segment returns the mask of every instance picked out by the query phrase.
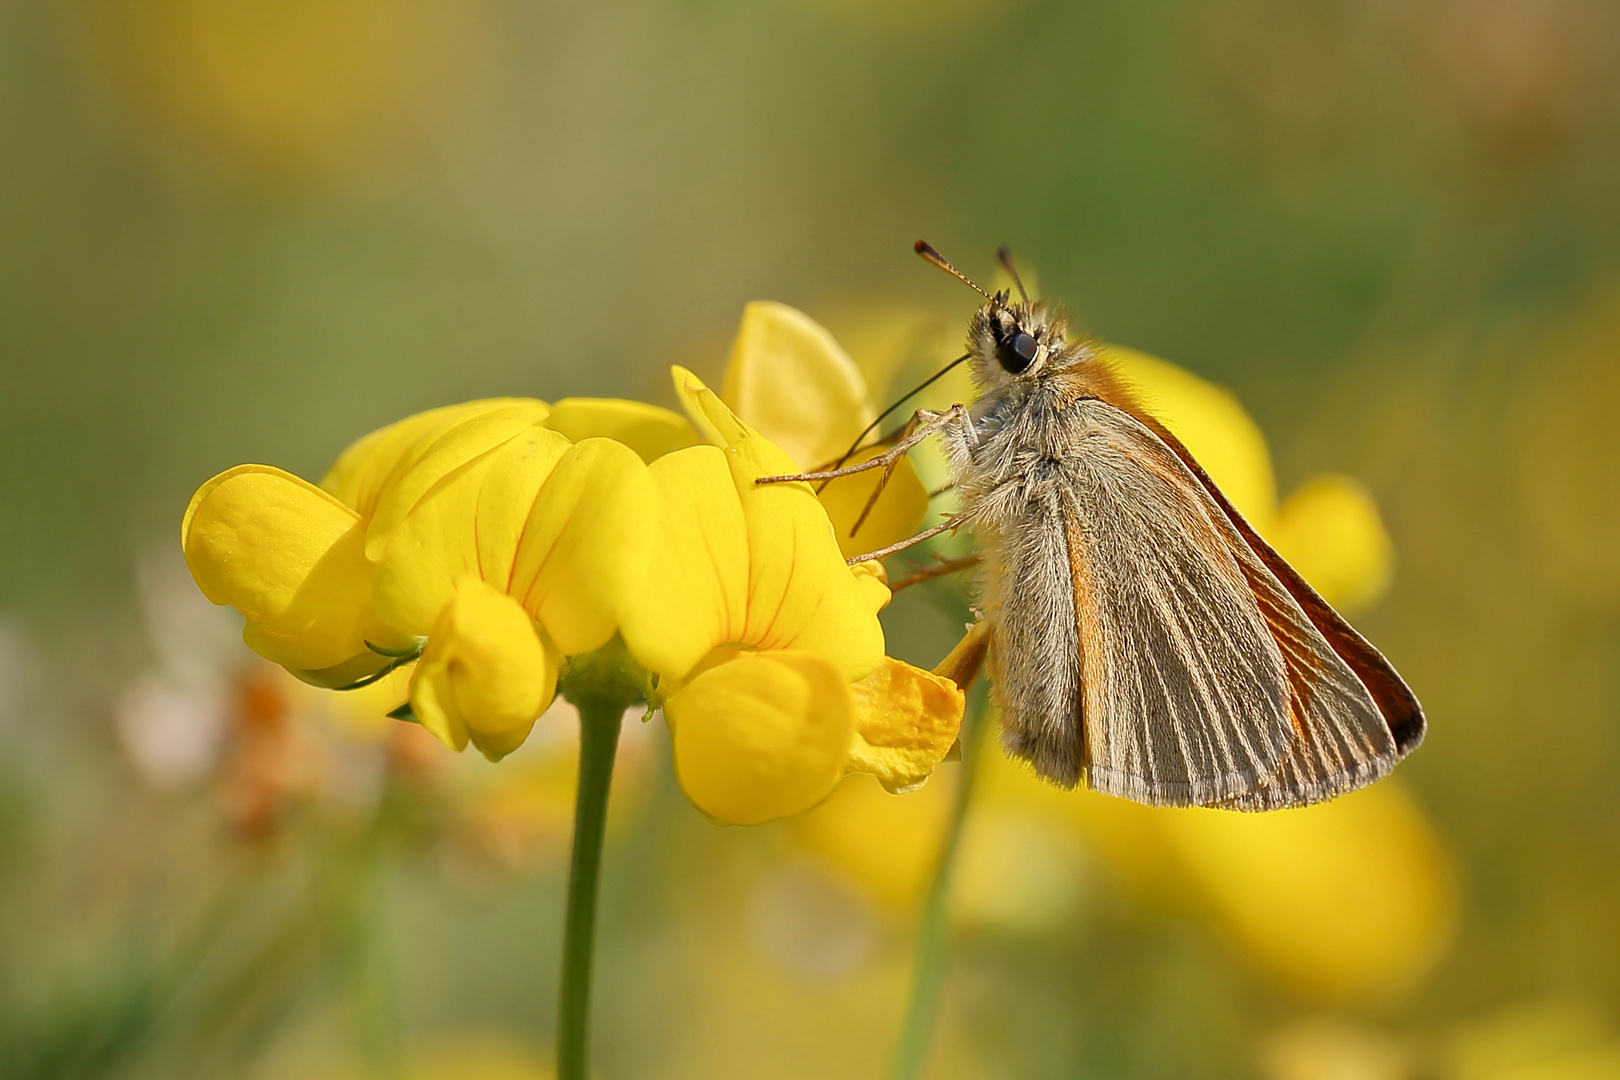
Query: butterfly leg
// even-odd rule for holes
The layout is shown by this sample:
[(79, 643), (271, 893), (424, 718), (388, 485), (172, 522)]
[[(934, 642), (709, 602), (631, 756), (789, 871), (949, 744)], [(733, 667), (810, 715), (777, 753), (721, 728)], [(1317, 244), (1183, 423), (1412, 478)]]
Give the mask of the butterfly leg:
[(866, 461), (832, 470), (756, 478), (755, 484), (825, 481), (878, 468), (886, 468), (927, 437), (944, 429), (971, 429), (971, 422), (965, 406), (958, 404), (943, 413), (934, 413), (921, 409), (914, 415), (912, 423), (918, 425), (886, 451)]
[(934, 563), (922, 567), (904, 576), (889, 586), (891, 593), (896, 592), (920, 583), (973, 567), (981, 561), (982, 555), (976, 552), (957, 558), (941, 558), (936, 553)]
[[(854, 537), (867, 519), (892, 477), (901, 458), (895, 457), (886, 465), (865, 505), (849, 532), (849, 537)], [(919, 412), (913, 415), (899, 434), (898, 441), (903, 442), (915, 433), (923, 414)], [(830, 481), (823, 481), (818, 493)]]
[(913, 546), (941, 533), (958, 529), (965, 519), (960, 515), (956, 515), (937, 525), (879, 550), (863, 554), (846, 560), (847, 565), (853, 566), (859, 563), (883, 558)]

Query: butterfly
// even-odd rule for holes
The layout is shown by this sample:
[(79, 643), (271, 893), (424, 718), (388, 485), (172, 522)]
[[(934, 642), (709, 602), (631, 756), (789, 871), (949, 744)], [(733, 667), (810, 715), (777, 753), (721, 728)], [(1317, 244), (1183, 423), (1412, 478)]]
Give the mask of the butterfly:
[(1418, 700), (1389, 662), (1257, 534), (1172, 432), (1147, 411), (1086, 340), (1070, 336), (1069, 319), (1042, 300), (1030, 300), (1005, 249), (1000, 256), (1020, 294), (987, 293), (920, 240), (917, 253), (976, 289), (986, 299), (968, 322), (966, 354), (980, 396), (943, 412), (919, 411), (889, 450), (863, 463), (778, 479), (823, 480), (892, 464), (922, 438), (942, 438), (961, 509), (944, 524), (864, 558), (880, 557), (947, 529), (970, 528), (979, 545), (981, 637), (1005, 750), (1058, 786), (1088, 788), (1151, 805), (1204, 806), (1257, 811), (1309, 805), (1351, 791), (1385, 775), (1424, 737), (1426, 721)]

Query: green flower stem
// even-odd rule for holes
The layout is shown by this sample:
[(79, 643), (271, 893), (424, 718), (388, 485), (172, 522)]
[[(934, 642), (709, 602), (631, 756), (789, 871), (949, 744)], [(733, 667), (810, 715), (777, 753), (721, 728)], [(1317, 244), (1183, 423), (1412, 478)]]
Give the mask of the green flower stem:
[(567, 899), (557, 1031), (557, 1080), (586, 1080), (589, 1074), (590, 1007), (596, 915), (606, 817), (612, 775), (625, 704), (616, 700), (589, 698), (578, 703), (580, 715), (580, 755), (574, 832)]
[(919, 1080), (926, 1065), (937, 1021), (947, 965), (948, 902), (964, 824), (973, 794), (983, 732), (988, 726), (981, 692), (969, 704), (960, 735), (961, 755), (958, 784), (936, 867), (923, 904), (916, 941), (912, 982), (890, 1072), (890, 1080)]

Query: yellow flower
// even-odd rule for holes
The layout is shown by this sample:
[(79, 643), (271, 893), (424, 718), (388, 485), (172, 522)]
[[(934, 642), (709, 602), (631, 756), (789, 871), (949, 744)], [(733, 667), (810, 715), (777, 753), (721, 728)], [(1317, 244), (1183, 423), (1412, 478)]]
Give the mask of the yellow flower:
[[(677, 770), (691, 800), (719, 821), (752, 823), (802, 811), (820, 801), (847, 771), (868, 771), (893, 792), (920, 786), (955, 741), (964, 697), (952, 681), (886, 657), (878, 612), (890, 597), (879, 565), (848, 567), (821, 500), (804, 484), (758, 484), (760, 477), (796, 472), (800, 464), (740, 419), (694, 376), (677, 368), (675, 389), (710, 445), (695, 445), (692, 425), (664, 409), (623, 401), (495, 399), (420, 413), (363, 438), (342, 455), (319, 489), (277, 470), (254, 466), (222, 474), (198, 493), (183, 529), (193, 572), (211, 598), (243, 609), (255, 649), (329, 686), (347, 685), (419, 656), (410, 687), (412, 714), (437, 737), (458, 751), (470, 741), (493, 760), (518, 747), (555, 692), (561, 667), (622, 637), (631, 657), (657, 680), (655, 696), (674, 731)], [(732, 370), (753, 408), (787, 430), (795, 404), (808, 407), (816, 424), (845, 423), (833, 441), (852, 437), (871, 410), (853, 368), (824, 331), (790, 309), (757, 305), (745, 319)], [(890, 502), (867, 528), (911, 529), (925, 498)], [(804, 428), (789, 432), (806, 455), (836, 454)], [(906, 472), (893, 492), (921, 496), (915, 477)], [(764, 375), (774, 363), (793, 378)]]
[[(546, 648), (571, 654), (599, 647), (614, 635), (618, 612), (645, 563), (645, 530), (636, 528), (636, 516), (650, 501), (650, 482), (636, 450), (655, 454), (693, 439), (692, 427), (674, 413), (637, 403), (574, 399), (551, 406), (529, 399), (491, 399), (442, 408), (413, 416), (364, 437), (342, 454), (319, 488), (269, 466), (240, 466), (210, 480), (195, 495), (182, 524), (182, 541), (192, 573), (208, 598), (243, 611), (249, 647), (319, 686), (342, 687), (370, 678), (407, 657), (437, 627), (430, 656), (487, 657), (491, 644), (487, 632), (459, 645), (445, 638), (482, 623), (441, 618), (469, 575), (513, 596), (545, 627)], [(511, 733), (512, 719), (499, 710), (478, 722), (462, 708), (459, 721), (433, 725), (451, 745), (464, 746), (469, 733), (489, 753), (496, 730)], [(586, 438), (575, 446), (557, 428), (584, 438), (594, 424), (629, 441)], [(422, 705), (435, 716), (449, 716), (443, 701)], [(413, 694), (430, 693), (433, 683), (418, 679)], [(510, 649), (528, 650), (520, 638)]]
[(491, 416), (512, 416), (541, 423), (551, 413), (548, 404), (533, 399), (497, 398), (477, 400), (434, 409), (413, 415), (368, 434), (347, 448), (323, 479), (320, 486), (357, 511), (364, 518), (370, 521), (384, 492), (443, 438), (469, 421)]
[(476, 455), (455, 444), (426, 456), (384, 496), (369, 540), (379, 562), (374, 596), (379, 612), (394, 625), (425, 635), (464, 575), (475, 576), (516, 599), (544, 628), (561, 651), (569, 655), (593, 651), (614, 637), (620, 612), (639, 583), (651, 548), (651, 534), (642, 521), (653, 501), (652, 482), (641, 459), (625, 445), (609, 439), (589, 438), (577, 444), (539, 425), (529, 425)]
[(803, 811), (821, 801), (848, 770), (871, 772), (894, 791), (921, 784), (954, 742), (964, 699), (953, 683), (886, 657), (877, 613), (889, 596), (876, 567), (848, 568), (821, 505), (806, 484), (756, 484), (759, 477), (794, 472), (796, 466), (779, 448), (743, 422), (695, 376), (679, 367), (673, 371), (677, 392), (700, 429), (717, 445), (693, 447), (662, 457), (649, 467), (658, 490), (658, 530), (642, 596), (625, 609), (620, 631), (635, 658), (660, 678), (659, 691), (673, 735), (677, 773), (690, 800), (716, 820), (747, 825)]

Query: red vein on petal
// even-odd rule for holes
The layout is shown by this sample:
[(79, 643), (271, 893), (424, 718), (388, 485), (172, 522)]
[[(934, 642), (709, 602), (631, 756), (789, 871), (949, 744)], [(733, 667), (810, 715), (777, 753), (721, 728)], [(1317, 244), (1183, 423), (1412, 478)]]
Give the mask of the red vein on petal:
[(775, 628), (776, 622), (780, 616), (784, 606), (783, 602), (791, 588), (796, 571), (799, 549), (796, 535), (790, 560), (781, 593), (776, 606), (767, 625), (763, 629), (760, 636), (762, 645), (766, 644)]

